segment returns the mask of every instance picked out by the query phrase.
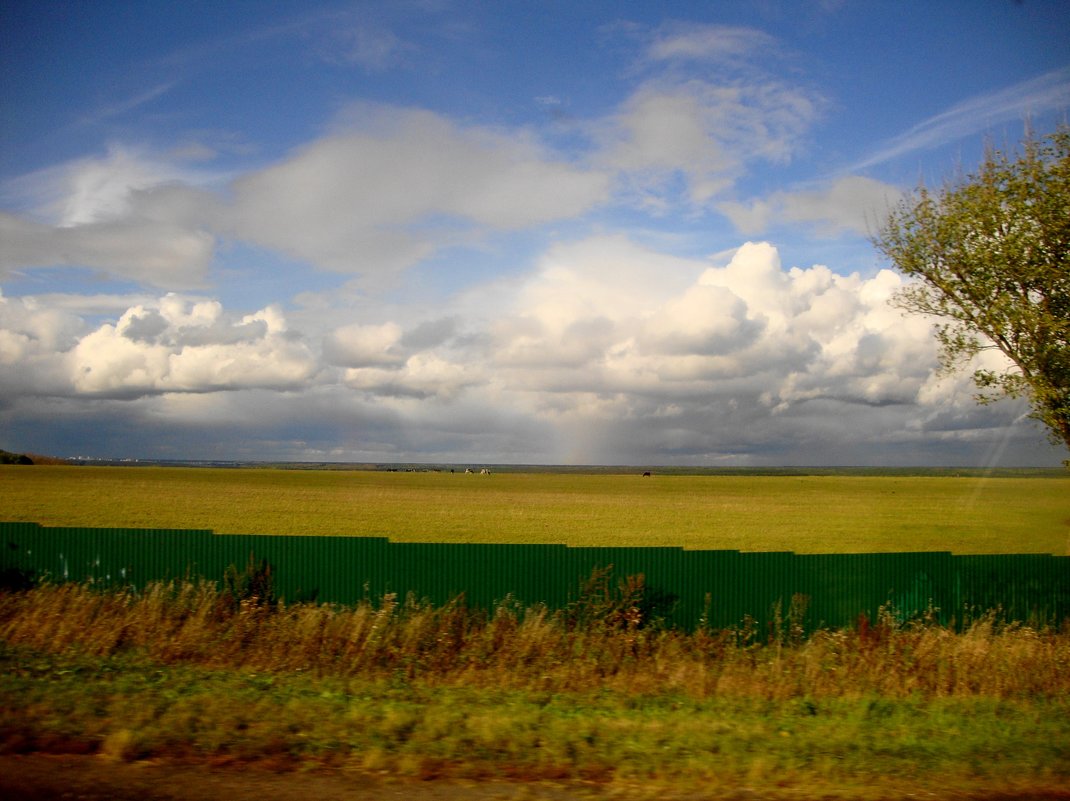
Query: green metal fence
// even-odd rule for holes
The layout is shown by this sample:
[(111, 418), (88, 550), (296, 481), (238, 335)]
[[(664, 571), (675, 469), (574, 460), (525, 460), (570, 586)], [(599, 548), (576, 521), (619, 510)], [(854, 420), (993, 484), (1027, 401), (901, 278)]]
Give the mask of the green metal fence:
[(760, 626), (768, 625), (778, 604), (785, 616), (795, 594), (808, 597), (807, 627), (853, 625), (862, 613), (874, 618), (883, 605), (904, 618), (930, 613), (943, 622), (961, 622), (994, 609), (1009, 620), (1059, 624), (1070, 615), (1070, 557), (1041, 554), (1007, 555), (953, 555), (947, 552), (801, 555), (786, 552), (692, 551), (675, 548), (586, 548), (551, 545), (396, 543), (383, 538), (252, 535), (218, 535), (206, 530), (162, 530), (43, 527), (33, 523), (0, 523), (0, 569), (8, 576), (30, 575), (55, 581), (87, 581), (143, 586), (150, 581), (199, 577), (220, 581), (229, 565), (244, 568), (251, 554), (271, 564), (277, 593), (285, 599), (350, 604), (364, 599), (377, 600), (387, 593), (409, 594), (440, 605), (463, 593), (469, 606), (490, 608), (510, 595), (520, 603), (562, 608), (577, 598), (581, 584), (596, 569), (612, 568), (614, 580), (643, 574), (649, 597), (660, 597), (669, 622), (689, 629), (704, 619), (716, 628), (738, 626), (747, 615)]

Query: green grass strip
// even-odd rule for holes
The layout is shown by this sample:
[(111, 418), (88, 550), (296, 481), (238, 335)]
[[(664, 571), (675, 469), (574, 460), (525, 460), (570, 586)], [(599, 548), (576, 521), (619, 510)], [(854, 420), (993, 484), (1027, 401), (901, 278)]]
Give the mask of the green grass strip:
[(421, 777), (498, 778), (692, 783), (697, 786), (766, 784), (788, 789), (861, 787), (880, 776), (909, 778), (916, 787), (1003, 786), (1008, 781), (1056, 787), (1070, 779), (1070, 699), (918, 698), (888, 699), (873, 695), (816, 699), (694, 698), (674, 694), (635, 696), (611, 692), (549, 693), (406, 681), (400, 676), (373, 679), (258, 673), (156, 663), (131, 653), (107, 657), (47, 653), (0, 646), (0, 748), (7, 753), (36, 750), (98, 752), (126, 761), (160, 756), (243, 761), (273, 760)]

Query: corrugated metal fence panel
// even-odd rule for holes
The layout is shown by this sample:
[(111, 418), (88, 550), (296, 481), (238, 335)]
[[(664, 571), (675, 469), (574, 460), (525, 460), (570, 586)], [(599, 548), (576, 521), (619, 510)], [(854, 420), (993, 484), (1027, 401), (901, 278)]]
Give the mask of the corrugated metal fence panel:
[(743, 555), (738, 551), (686, 551), (686, 582), (687, 594), (682, 599), (676, 615), (682, 624), (692, 628), (701, 622), (713, 628), (725, 628), (738, 625), (745, 614), (742, 599), (742, 567)]
[(628, 577), (643, 574), (648, 600), (657, 599), (652, 612), (688, 629), (702, 622), (717, 628), (740, 626), (747, 616), (762, 632), (775, 622), (776, 609), (786, 621), (795, 594), (807, 596), (806, 626), (852, 626), (862, 613), (874, 620), (882, 606), (903, 620), (932, 613), (942, 621), (963, 623), (989, 610), (999, 610), (1004, 619), (1055, 623), (1070, 617), (1070, 557), (1039, 555), (954, 556), (944, 552), (868, 554), (798, 555), (788, 552), (686, 551), (679, 548), (572, 548), (561, 545), (394, 543), (384, 538), (251, 535), (216, 535), (209, 531), (63, 528), (46, 528), (33, 523), (0, 523), (0, 570), (29, 572), (50, 579), (143, 585), (149, 581), (200, 577), (219, 582), (230, 564), (243, 570), (250, 557), (271, 563), (277, 593), (289, 601), (312, 600), (349, 604), (364, 599), (379, 601), (387, 592), (443, 604), (462, 594), (470, 606), (490, 609), (510, 596), (521, 604), (562, 608), (576, 599), (594, 570), (612, 568), (611, 590)]
[(1006, 618), (1023, 621), (1065, 619), (1070, 612), (1070, 557), (1060, 557), (1044, 554), (990, 556), (984, 555), (957, 557), (958, 569), (956, 579), (956, 615), (968, 619), (998, 608)]
[(737, 587), (738, 598), (735, 608), (738, 619), (748, 616), (755, 619), (761, 628), (767, 628), (773, 616), (773, 609), (779, 603), (782, 609), (790, 603), (791, 597), (802, 589), (793, 578), (795, 555), (789, 552), (743, 552), (741, 561)]
[(875, 620), (883, 609), (902, 620), (916, 619), (931, 613), (939, 617), (947, 614), (955, 603), (955, 579), (954, 558), (949, 552), (926, 552), (920, 553), (835, 554), (799, 555), (794, 559), (803, 571), (798, 591), (809, 597), (810, 601), (807, 618), (812, 625), (842, 626), (854, 624), (862, 614)]
[(102, 584), (119, 583), (139, 585), (152, 580), (180, 579), (190, 575), (210, 575), (205, 568), (215, 569), (215, 563), (202, 564), (205, 546), (215, 539), (211, 531), (73, 528), (67, 527), (44, 528), (34, 524), (5, 524), (0, 524), (3, 559), (0, 568), (24, 570), (54, 581), (91, 581)]

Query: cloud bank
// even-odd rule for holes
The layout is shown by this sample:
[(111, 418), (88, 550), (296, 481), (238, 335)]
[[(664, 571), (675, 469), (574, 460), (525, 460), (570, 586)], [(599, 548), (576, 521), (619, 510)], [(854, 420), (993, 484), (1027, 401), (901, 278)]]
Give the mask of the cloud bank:
[[(61, 419), (71, 403), (93, 401), (103, 433), (122, 412), (142, 432), (225, 427), (231, 445), (266, 441), (291, 458), (462, 460), (479, 451), (487, 461), (551, 462), (830, 463), (864, 441), (878, 463), (916, 458), (932, 441), (960, 442), (969, 453), (1003, 435), (990, 415), (978, 415), (967, 387), (938, 377), (934, 344), (926, 320), (903, 318), (886, 301), (902, 282), (895, 273), (838, 275), (823, 265), (784, 268), (776, 248), (766, 242), (745, 243), (725, 263), (684, 259), (657, 252), (616, 234), (559, 244), (540, 256), (525, 277), (503, 289), (476, 288), (434, 317), (357, 321), (320, 330), (294, 327), (276, 306), (249, 313), (227, 311), (217, 300), (172, 294), (131, 304), (116, 317), (93, 326), (57, 299), (5, 298), (0, 301), (0, 379), (7, 388), (3, 414), (23, 419), (33, 406)], [(996, 422), (1009, 423), (1023, 411), (1018, 407)], [(153, 446), (166, 456), (168, 433)]]

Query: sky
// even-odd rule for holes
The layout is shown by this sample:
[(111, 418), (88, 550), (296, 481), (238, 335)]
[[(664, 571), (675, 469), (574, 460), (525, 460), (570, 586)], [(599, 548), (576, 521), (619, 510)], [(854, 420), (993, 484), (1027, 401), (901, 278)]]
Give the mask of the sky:
[(889, 302), (906, 280), (876, 254), (870, 238), (903, 194), (974, 170), (987, 144), (1014, 149), (1027, 125), (1044, 135), (1070, 115), (1070, 4), (1057, 0), (611, 2), (396, 0), (392, 2), (85, 2), (6, 0), (0, 7), (0, 447), (10, 451), (113, 458), (460, 463), (682, 465), (1049, 466), (1064, 459), (1018, 399), (979, 407), (968, 375), (940, 371), (932, 320), (904, 315)]

